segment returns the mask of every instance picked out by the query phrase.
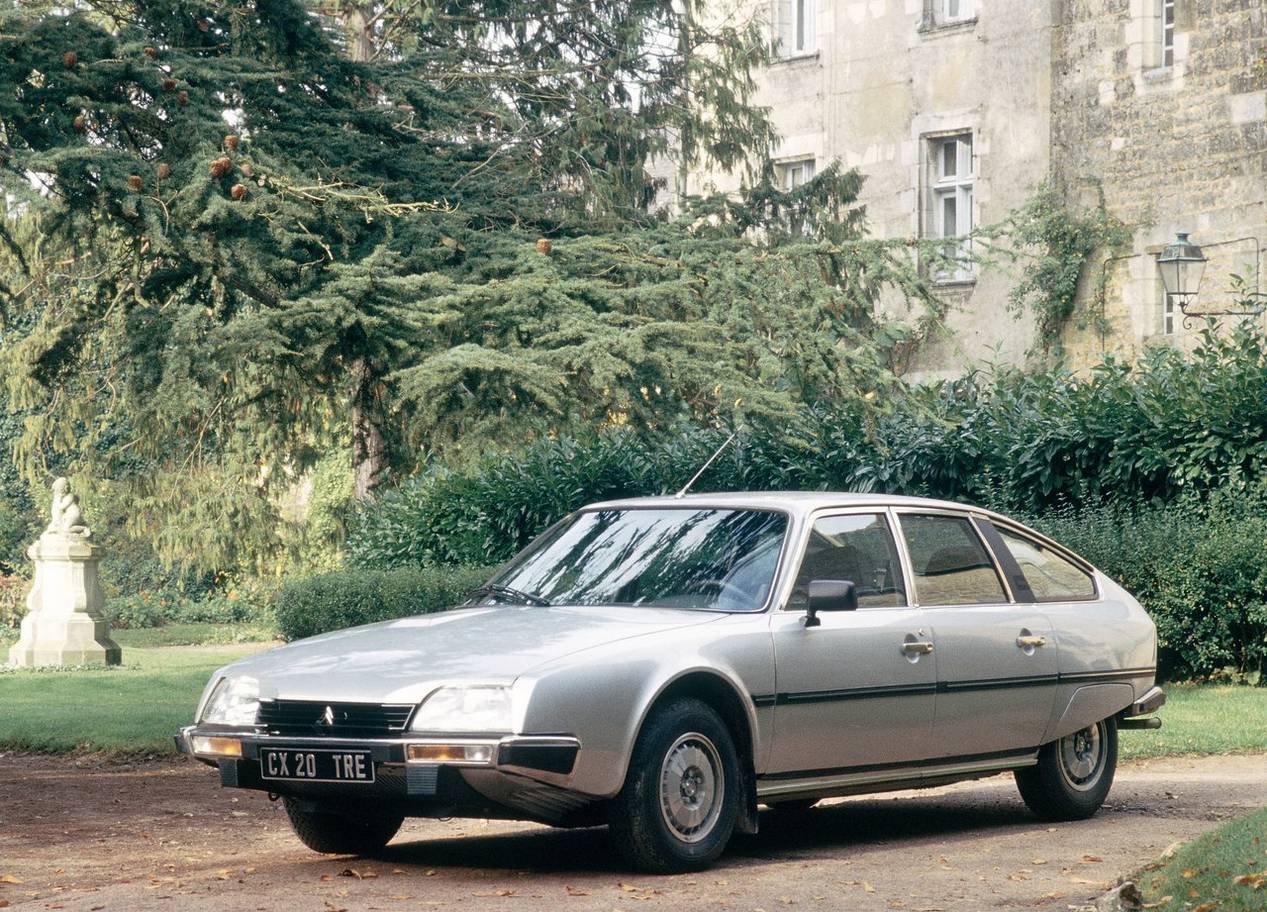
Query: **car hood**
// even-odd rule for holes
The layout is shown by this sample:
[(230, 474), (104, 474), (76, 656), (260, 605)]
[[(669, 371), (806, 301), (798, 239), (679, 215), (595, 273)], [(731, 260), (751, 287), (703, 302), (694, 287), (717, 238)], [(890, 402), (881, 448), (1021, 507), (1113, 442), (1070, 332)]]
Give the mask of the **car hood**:
[(418, 702), (440, 684), (457, 680), (509, 682), (537, 665), (615, 641), (716, 621), (726, 615), (682, 610), (618, 607), (539, 607), (499, 606), (463, 609), (378, 623), (304, 639), (234, 663), (221, 671), (257, 677), (262, 698), (365, 702)]

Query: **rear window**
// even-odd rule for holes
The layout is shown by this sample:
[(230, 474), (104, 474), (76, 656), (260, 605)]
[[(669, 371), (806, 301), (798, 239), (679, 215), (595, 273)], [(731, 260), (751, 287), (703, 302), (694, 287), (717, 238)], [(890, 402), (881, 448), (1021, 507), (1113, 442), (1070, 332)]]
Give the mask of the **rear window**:
[(943, 515), (901, 515), (900, 523), (912, 565), (916, 595), (921, 605), (942, 606), (1007, 603), (1008, 599), (992, 560), (967, 517)]
[(1019, 566), (1037, 601), (1087, 600), (1095, 597), (1096, 593), (1094, 581), (1090, 575), (1051, 549), (1038, 542), (1004, 528), (996, 527), (1000, 537)]

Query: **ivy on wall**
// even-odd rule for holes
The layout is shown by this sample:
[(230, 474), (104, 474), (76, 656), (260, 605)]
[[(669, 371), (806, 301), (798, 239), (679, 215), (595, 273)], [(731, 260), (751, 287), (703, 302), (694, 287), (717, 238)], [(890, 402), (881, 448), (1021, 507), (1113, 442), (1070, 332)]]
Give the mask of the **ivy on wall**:
[(1008, 309), (1018, 315), (1028, 310), (1035, 318), (1034, 349), (1045, 354), (1060, 354), (1062, 332), (1075, 311), (1079, 287), (1085, 268), (1097, 251), (1117, 251), (1129, 241), (1132, 233), (1127, 226), (1108, 212), (1102, 200), (1095, 208), (1072, 209), (1057, 188), (1046, 182), (1040, 184), (1032, 198), (1001, 223), (985, 232), (989, 238), (1006, 239), (1008, 247), (1003, 256), (1022, 265), (1019, 279), (1009, 293)]

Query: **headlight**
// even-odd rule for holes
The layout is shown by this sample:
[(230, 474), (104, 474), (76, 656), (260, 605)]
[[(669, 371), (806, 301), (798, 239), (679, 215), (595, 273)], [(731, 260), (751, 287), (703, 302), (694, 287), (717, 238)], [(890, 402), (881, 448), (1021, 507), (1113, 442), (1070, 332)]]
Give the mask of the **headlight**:
[(513, 728), (511, 691), (510, 687), (481, 685), (441, 687), (425, 699), (415, 715), (410, 730), (447, 733), (460, 732), (509, 732)]
[(259, 705), (259, 688), (257, 679), (249, 677), (225, 677), (216, 685), (208, 699), (199, 721), (203, 723), (237, 726), (250, 726), (255, 723)]

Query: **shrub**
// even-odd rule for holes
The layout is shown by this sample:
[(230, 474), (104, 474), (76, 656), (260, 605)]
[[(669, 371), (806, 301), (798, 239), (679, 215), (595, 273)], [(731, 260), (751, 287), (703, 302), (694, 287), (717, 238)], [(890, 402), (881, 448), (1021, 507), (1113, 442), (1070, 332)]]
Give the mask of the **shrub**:
[(1222, 493), (1205, 504), (1190, 502), (1135, 508), (1111, 506), (1059, 511), (1030, 521), (1033, 525), (1081, 554), (1133, 593), (1158, 624), (1161, 674), (1168, 679), (1208, 677), (1230, 670), (1237, 678), (1267, 684), (1267, 561), (1263, 560), (1262, 543), (1267, 540), (1267, 509), (1260, 495), (1238, 501)]
[(486, 581), (491, 576), (492, 568), (467, 566), (428, 569), (348, 570), (326, 573), (285, 583), (277, 592), (274, 605), (278, 625), (284, 639), (293, 640), (332, 630), (396, 618), (445, 610), (460, 602), (469, 591)]
[[(781, 427), (747, 428), (697, 483), (695, 490), (833, 489), (937, 496), (995, 506), (1005, 512), (1039, 514), (1055, 507), (1115, 503), (1135, 504), (1205, 496), (1239, 478), (1252, 479), (1267, 467), (1267, 338), (1244, 326), (1221, 338), (1209, 332), (1190, 357), (1172, 348), (1151, 348), (1135, 366), (1109, 359), (1083, 379), (1061, 370), (1032, 374), (1010, 371), (910, 390), (876, 420), (853, 406), (789, 414)], [(545, 527), (581, 504), (604, 498), (671, 492), (682, 485), (727, 436), (726, 429), (680, 426), (647, 434), (621, 428), (536, 440), (510, 454), (490, 456), (461, 471), (435, 467), (382, 496), (353, 518), (345, 552), (352, 565), (370, 567), (496, 562), (511, 555)]]

